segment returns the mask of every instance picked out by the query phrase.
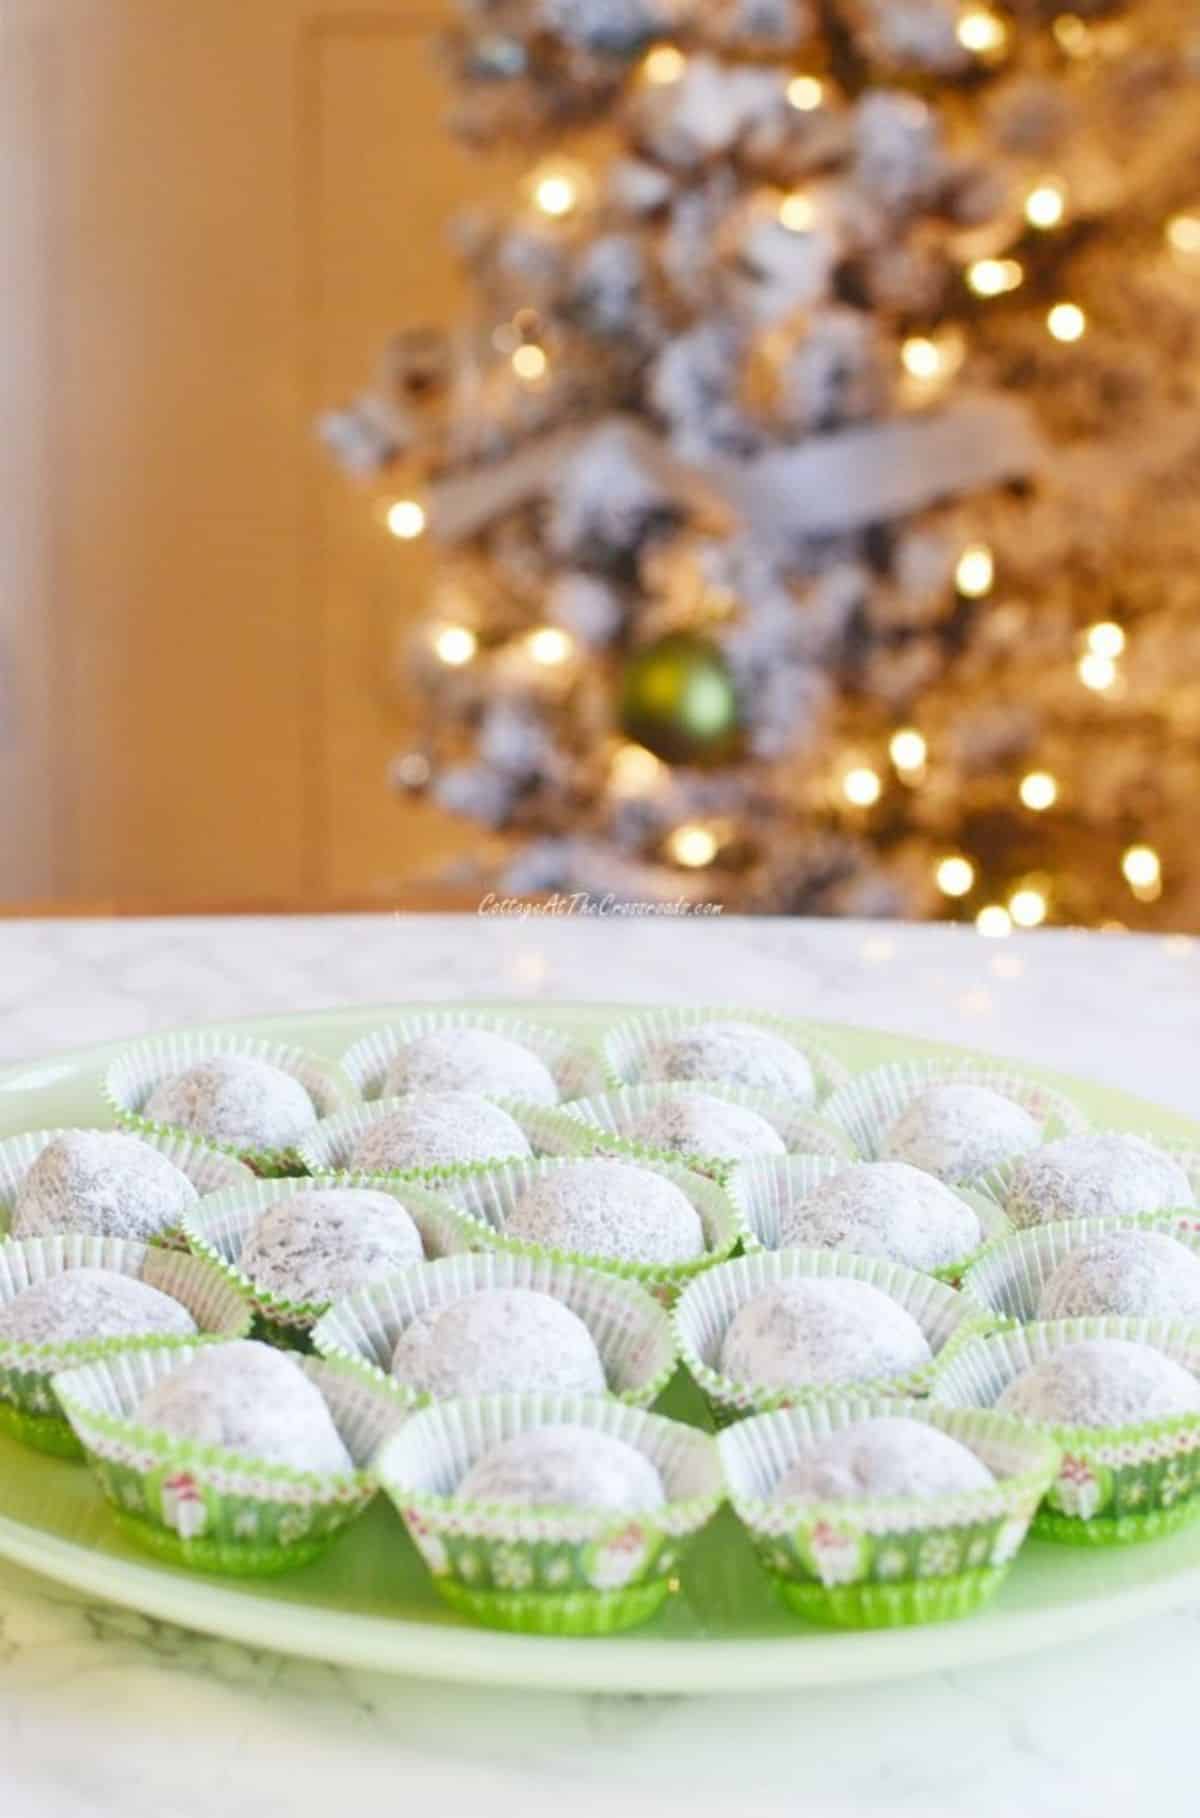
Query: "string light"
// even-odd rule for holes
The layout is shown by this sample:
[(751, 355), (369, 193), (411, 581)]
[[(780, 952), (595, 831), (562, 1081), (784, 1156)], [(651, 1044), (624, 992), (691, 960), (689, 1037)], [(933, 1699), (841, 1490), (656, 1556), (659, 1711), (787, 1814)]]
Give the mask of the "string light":
[(1165, 233), (1168, 244), (1175, 252), (1185, 256), (1193, 256), (1200, 255), (1200, 214), (1182, 213), (1173, 217), (1167, 222)]
[(1094, 692), (1104, 692), (1113, 686), (1117, 677), (1116, 663), (1108, 656), (1093, 650), (1088, 650), (1078, 661), (1077, 672), (1082, 683)]
[(859, 766), (847, 771), (842, 780), (842, 791), (849, 802), (858, 807), (870, 807), (879, 800), (882, 790), (881, 778), (874, 770), (866, 766)]
[(469, 663), (475, 655), (478, 647), (478, 641), (474, 632), (466, 626), (450, 625), (442, 628), (435, 637), (433, 647), (438, 660), (450, 667), (461, 667)]
[(1016, 289), (1023, 282), (1024, 271), (1019, 261), (1011, 258), (982, 258), (971, 263), (966, 269), (966, 281), (969, 288), (980, 297), (993, 298)]
[(961, 14), (956, 24), (956, 36), (960, 45), (974, 55), (985, 57), (994, 57), (1003, 51), (1008, 39), (1008, 29), (1005, 23), (998, 15), (984, 8), (972, 6)]
[(1083, 310), (1076, 304), (1069, 302), (1059, 302), (1051, 307), (1046, 318), (1046, 325), (1053, 338), (1064, 343), (1073, 343), (1082, 338), (1087, 326), (1087, 319)]
[(669, 853), (677, 863), (691, 869), (699, 869), (710, 865), (718, 852), (718, 841), (712, 830), (700, 824), (686, 824), (675, 829), (668, 842)]
[(939, 861), (935, 870), (935, 881), (941, 893), (949, 898), (961, 898), (969, 894), (975, 883), (975, 868), (969, 860), (960, 855), (951, 855)]
[(685, 72), (687, 64), (686, 56), (676, 47), (668, 43), (652, 47), (647, 53), (641, 67), (641, 74), (648, 83), (657, 86), (667, 86), (679, 81)]
[(1061, 49), (1070, 57), (1083, 57), (1089, 55), (1093, 47), (1091, 29), (1082, 18), (1072, 13), (1065, 13), (1053, 21), (1053, 33)]
[(815, 209), (811, 198), (802, 191), (796, 191), (784, 196), (779, 204), (778, 217), (780, 224), (790, 232), (805, 233), (812, 229), (815, 219)]
[(1063, 221), (1066, 209), (1066, 196), (1064, 187), (1058, 179), (1045, 179), (1033, 188), (1026, 197), (1024, 208), (1025, 217), (1030, 226), (1042, 231), (1046, 231), (1058, 226)]
[(533, 174), (531, 188), (533, 202), (540, 212), (553, 219), (561, 219), (571, 214), (579, 204), (583, 192), (584, 180), (579, 168), (561, 161), (540, 166)]
[(799, 111), (813, 111), (820, 106), (824, 97), (824, 85), (817, 77), (801, 74), (792, 78), (787, 86), (786, 97), (790, 106)]
[(633, 742), (626, 742), (619, 747), (613, 757), (609, 776), (610, 786), (617, 795), (624, 797), (635, 797), (651, 792), (663, 773), (665, 765), (645, 747)]
[(897, 731), (892, 737), (889, 746), (889, 755), (897, 770), (903, 773), (919, 772), (925, 765), (927, 754), (926, 739), (914, 728), (905, 728)]
[(1033, 771), (1023, 777), (1019, 786), (1020, 799), (1024, 806), (1033, 811), (1040, 812), (1046, 811), (1054, 805), (1058, 797), (1058, 786), (1055, 778), (1050, 773), (1042, 771)]
[(1047, 900), (1042, 891), (1032, 887), (1023, 887), (1013, 893), (1009, 900), (1008, 911), (1012, 922), (1023, 928), (1035, 928), (1045, 921), (1048, 910)]
[(401, 499), (393, 502), (386, 511), (385, 521), (389, 532), (400, 541), (411, 541), (420, 537), (426, 528), (427, 520), (426, 512), (419, 502), (413, 499)]
[(1126, 645), (1126, 636), (1122, 627), (1111, 621), (1101, 621), (1089, 627), (1086, 634), (1086, 642), (1088, 650), (1102, 657), (1114, 659), (1121, 655)]
[(929, 381), (937, 376), (942, 366), (942, 356), (935, 342), (925, 337), (915, 336), (905, 340), (900, 348), (901, 360), (907, 372), (914, 378)]
[(536, 383), (545, 378), (548, 370), (549, 361), (544, 349), (535, 343), (527, 343), (516, 348), (511, 357), (512, 368), (518, 378), (527, 383)]
[(990, 592), (994, 583), (994, 560), (991, 550), (986, 544), (969, 545), (961, 554), (955, 570), (955, 580), (957, 591), (966, 598), (975, 599), (984, 597)]
[(975, 924), (979, 933), (988, 938), (1004, 938), (1012, 932), (1012, 919), (1007, 909), (1000, 904), (989, 904), (980, 909), (977, 915)]
[(1145, 844), (1129, 846), (1123, 855), (1121, 862), (1122, 873), (1135, 894), (1144, 893), (1158, 894), (1161, 883), (1161, 862), (1155, 849)]
[(566, 662), (574, 652), (574, 641), (567, 632), (555, 627), (542, 627), (529, 634), (526, 644), (530, 657), (539, 664), (546, 667), (556, 666)]

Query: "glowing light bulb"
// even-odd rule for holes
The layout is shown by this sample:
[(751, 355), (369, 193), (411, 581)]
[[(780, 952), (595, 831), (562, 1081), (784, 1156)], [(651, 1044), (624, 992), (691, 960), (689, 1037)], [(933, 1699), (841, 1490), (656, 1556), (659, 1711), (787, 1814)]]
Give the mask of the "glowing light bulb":
[(1081, 339), (1086, 330), (1087, 320), (1085, 313), (1078, 305), (1070, 302), (1061, 302), (1052, 306), (1046, 317), (1046, 325), (1053, 338), (1064, 343), (1072, 343)]
[(530, 633), (525, 644), (531, 658), (540, 665), (550, 667), (559, 665), (567, 661), (573, 653), (574, 643), (569, 634), (563, 630), (555, 627), (542, 627)]
[(915, 336), (905, 340), (900, 348), (901, 360), (906, 371), (914, 378), (921, 380), (931, 380), (939, 374), (942, 366), (942, 356), (935, 342), (925, 337)]
[(547, 164), (535, 172), (532, 181), (532, 195), (535, 206), (546, 216), (557, 219), (567, 216), (577, 207), (581, 194), (580, 174), (572, 167), (564, 164)]
[(1121, 863), (1122, 872), (1126, 880), (1135, 891), (1156, 889), (1161, 881), (1161, 863), (1157, 852), (1149, 845), (1139, 844), (1128, 848), (1123, 855)]
[(799, 111), (812, 111), (820, 106), (824, 97), (824, 85), (819, 79), (810, 75), (801, 74), (792, 78), (787, 87), (786, 96), (789, 105)]
[(966, 281), (969, 288), (977, 295), (984, 298), (993, 298), (1016, 289), (1023, 282), (1024, 272), (1020, 262), (1011, 258), (982, 258), (971, 263), (966, 269)]
[(1056, 179), (1047, 179), (1035, 186), (1027, 195), (1024, 207), (1025, 217), (1030, 226), (1043, 231), (1049, 230), (1061, 224), (1064, 218), (1066, 207), (1066, 194), (1063, 185)]
[(686, 57), (676, 46), (668, 44), (655, 45), (647, 52), (641, 67), (642, 76), (649, 83), (656, 86), (667, 86), (679, 81), (685, 72), (687, 65)]
[(1095, 692), (1104, 692), (1112, 687), (1117, 677), (1116, 663), (1110, 657), (1090, 649), (1079, 660), (1077, 667), (1079, 678), (1084, 685)]
[(916, 772), (922, 770), (928, 754), (926, 740), (915, 728), (905, 728), (897, 731), (892, 737), (889, 746), (889, 754), (894, 765), (901, 772)]
[(882, 790), (881, 779), (874, 770), (866, 766), (859, 766), (847, 771), (842, 780), (842, 791), (848, 801), (859, 807), (870, 807), (879, 800)]
[(994, 559), (990, 549), (986, 544), (970, 545), (962, 553), (955, 569), (955, 584), (959, 593), (970, 599), (982, 598), (990, 592), (994, 583)]
[(621, 797), (635, 797), (651, 791), (664, 772), (665, 765), (647, 748), (632, 742), (621, 744), (614, 755), (609, 774), (610, 787)]
[(974, 55), (983, 56), (995, 56), (1004, 49), (1008, 38), (1008, 27), (999, 16), (984, 8), (973, 6), (961, 13), (956, 26), (956, 36), (960, 45)]
[(399, 540), (410, 541), (419, 538), (424, 532), (427, 522), (426, 512), (419, 502), (413, 499), (401, 499), (393, 502), (387, 510), (385, 520), (389, 532)]
[(1035, 812), (1042, 812), (1054, 806), (1058, 796), (1058, 786), (1056, 780), (1050, 773), (1042, 771), (1034, 771), (1023, 777), (1019, 786), (1020, 799), (1024, 806)]
[(1101, 621), (1089, 627), (1086, 634), (1086, 643), (1089, 650), (1099, 656), (1110, 659), (1115, 659), (1121, 655), (1126, 645), (1126, 636), (1122, 627), (1111, 621)]
[(979, 933), (988, 938), (1004, 938), (1012, 932), (1012, 919), (1007, 909), (1001, 905), (991, 904), (981, 908), (976, 917), (976, 927)]
[(1048, 911), (1047, 899), (1040, 890), (1030, 887), (1025, 887), (1014, 892), (1009, 901), (1008, 911), (1013, 923), (1022, 928), (1033, 928), (1044, 922)]
[(438, 660), (449, 667), (461, 667), (470, 662), (476, 654), (478, 643), (475, 633), (467, 627), (459, 625), (450, 625), (442, 628), (435, 637), (433, 648)]
[(512, 370), (521, 381), (528, 383), (535, 383), (545, 378), (549, 364), (548, 358), (543, 348), (535, 343), (528, 343), (517, 347), (511, 357)]
[(1177, 253), (1188, 257), (1200, 255), (1200, 214), (1182, 213), (1173, 217), (1167, 222), (1165, 233), (1168, 244)]
[(801, 190), (783, 196), (779, 206), (778, 217), (781, 225), (791, 232), (805, 233), (811, 230), (815, 221), (815, 209), (811, 198)]
[(718, 851), (718, 840), (710, 829), (699, 824), (686, 824), (675, 829), (668, 842), (670, 854), (677, 863), (691, 869), (699, 869), (711, 864)]
[(952, 898), (960, 898), (968, 895), (975, 883), (975, 868), (969, 860), (961, 856), (948, 856), (939, 861), (935, 869), (935, 881), (942, 894)]

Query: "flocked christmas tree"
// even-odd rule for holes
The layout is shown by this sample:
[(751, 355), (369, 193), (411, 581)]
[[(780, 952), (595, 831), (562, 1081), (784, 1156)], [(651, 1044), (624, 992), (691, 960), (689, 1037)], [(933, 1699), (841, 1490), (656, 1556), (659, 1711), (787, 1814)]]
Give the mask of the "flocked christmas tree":
[(507, 217), (471, 212), (455, 228), (477, 300), (469, 323), (399, 332), (367, 393), (323, 423), (326, 440), (352, 470), (389, 473), (400, 539), (428, 530), (444, 543), (445, 577), (413, 642), (416, 684), (429, 705), (427, 742), (397, 759), (396, 780), (487, 826), (490, 880), (510, 890), (573, 888), (800, 913), (952, 912), (995, 932), (1045, 919), (1200, 922), (1200, 856), (1189, 834), (1200, 788), (1200, 43), (1194, 0), (1156, 0), (1064, 13), (1033, 0), (469, 0), (445, 52), (459, 87), (455, 128), (481, 144), (520, 139), (529, 174)]

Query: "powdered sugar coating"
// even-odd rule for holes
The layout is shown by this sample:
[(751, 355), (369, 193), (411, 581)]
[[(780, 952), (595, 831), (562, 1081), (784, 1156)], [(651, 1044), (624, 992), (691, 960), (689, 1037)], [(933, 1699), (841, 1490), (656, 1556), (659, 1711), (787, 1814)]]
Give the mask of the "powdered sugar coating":
[(787, 1282), (756, 1295), (740, 1308), (725, 1333), (720, 1354), (720, 1370), (731, 1380), (764, 1389), (817, 1386), (862, 1381), (903, 1374), (930, 1362), (933, 1353), (919, 1325), (904, 1308), (869, 1283), (843, 1278), (809, 1278)]
[(1142, 1137), (1120, 1132), (1085, 1133), (1046, 1144), (1015, 1164), (1005, 1205), (1015, 1223), (1024, 1226), (1067, 1219), (1139, 1214), (1194, 1204), (1194, 1195), (1184, 1169), (1170, 1156)]
[(289, 1073), (254, 1056), (238, 1054), (215, 1055), (159, 1082), (143, 1106), (143, 1114), (150, 1120), (186, 1129), (210, 1140), (246, 1149), (283, 1149), (302, 1135), (317, 1119), (317, 1111), (307, 1090)]
[(351, 1168), (376, 1173), (529, 1157), (533, 1151), (522, 1129), (506, 1111), (477, 1092), (458, 1091), (438, 1092), (414, 1091), (362, 1131), (350, 1156)]
[(497, 1392), (520, 1392), (544, 1389), (603, 1394), (608, 1384), (595, 1342), (583, 1321), (568, 1307), (546, 1294), (528, 1289), (480, 1290), (416, 1318), (400, 1334), (392, 1357), (392, 1374), (405, 1383), (437, 1398)]
[(659, 1100), (641, 1113), (622, 1133), (631, 1141), (684, 1156), (716, 1157), (733, 1161), (764, 1155), (781, 1155), (786, 1152), (783, 1141), (767, 1119), (750, 1109), (702, 1092), (688, 1093)]
[(645, 1055), (640, 1076), (647, 1081), (706, 1081), (740, 1086), (809, 1100), (815, 1096), (815, 1078), (806, 1056), (779, 1034), (761, 1025), (730, 1020), (714, 1020), (689, 1026), (655, 1044)]
[(23, 1179), (15, 1200), (11, 1224), (12, 1235), (21, 1238), (68, 1231), (144, 1242), (173, 1227), (199, 1196), (191, 1181), (161, 1153), (135, 1136), (121, 1132), (82, 1130), (63, 1133), (46, 1145)]
[(878, 1417), (842, 1428), (808, 1444), (771, 1493), (771, 1501), (808, 1500), (861, 1500), (894, 1497), (931, 1498), (988, 1488), (996, 1481), (990, 1469), (965, 1445), (930, 1424), (905, 1417)]
[(178, 1439), (225, 1448), (258, 1461), (314, 1472), (347, 1472), (354, 1466), (320, 1391), (290, 1355), (251, 1339), (209, 1347), (156, 1383), (140, 1401), (133, 1417), (143, 1426), (163, 1430)]
[(383, 1079), (382, 1096), (400, 1095), (419, 1090), (432, 1092), (463, 1091), (490, 1097), (503, 1097), (549, 1107), (559, 1101), (558, 1087), (550, 1071), (538, 1055), (520, 1043), (486, 1028), (454, 1026), (427, 1032), (406, 1043), (393, 1058)]
[(676, 1184), (647, 1168), (607, 1158), (571, 1162), (537, 1177), (521, 1194), (505, 1224), (506, 1234), (538, 1246), (569, 1253), (647, 1265), (667, 1265), (691, 1261), (704, 1254), (704, 1231), (695, 1208)]
[(460, 1481), (454, 1495), (477, 1503), (506, 1503), (532, 1507), (574, 1507), (635, 1513), (661, 1507), (667, 1499), (662, 1480), (652, 1461), (630, 1444), (600, 1431), (570, 1423), (519, 1433), (481, 1457)]
[(976, 1211), (935, 1177), (905, 1163), (891, 1161), (853, 1164), (819, 1184), (808, 1197), (789, 1206), (780, 1217), (777, 1248), (818, 1248), (880, 1257), (929, 1272), (961, 1261), (982, 1244), (982, 1229)]
[(390, 1272), (424, 1260), (420, 1233), (410, 1214), (391, 1195), (363, 1188), (312, 1188), (284, 1198), (261, 1214), (242, 1248), (238, 1266), (258, 1287), (297, 1302), (326, 1302), (350, 1292)]
[(1200, 1318), (1200, 1256), (1166, 1233), (1127, 1229), (1099, 1236), (1069, 1253), (1045, 1283), (1037, 1306), (1038, 1319), (1115, 1315), (1131, 1317)]
[(946, 1181), (963, 1180), (991, 1170), (1035, 1148), (1041, 1139), (1042, 1127), (1024, 1107), (991, 1088), (965, 1082), (946, 1082), (933, 1085), (913, 1099), (888, 1131), (882, 1149), (883, 1158), (908, 1163)]
[(1200, 1410), (1200, 1382), (1184, 1367), (1147, 1344), (1123, 1339), (1099, 1338), (1075, 1343), (1055, 1351), (1009, 1383), (995, 1404), (997, 1410), (1023, 1419), (1078, 1426), (1115, 1427)]
[(189, 1336), (197, 1333), (196, 1323), (185, 1307), (166, 1294), (135, 1277), (99, 1267), (80, 1267), (49, 1277), (18, 1294), (0, 1308), (0, 1341), (39, 1345), (136, 1336)]

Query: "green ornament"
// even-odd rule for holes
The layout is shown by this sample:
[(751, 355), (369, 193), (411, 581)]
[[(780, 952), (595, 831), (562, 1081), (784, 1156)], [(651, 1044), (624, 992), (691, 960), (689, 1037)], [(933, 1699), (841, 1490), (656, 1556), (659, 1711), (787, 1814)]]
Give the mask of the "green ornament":
[(695, 765), (715, 765), (731, 760), (738, 752), (740, 728), (736, 692), (730, 668), (718, 647), (706, 638), (686, 631), (669, 634), (633, 652), (627, 663), (621, 685), (619, 721), (622, 732), (666, 762)]

